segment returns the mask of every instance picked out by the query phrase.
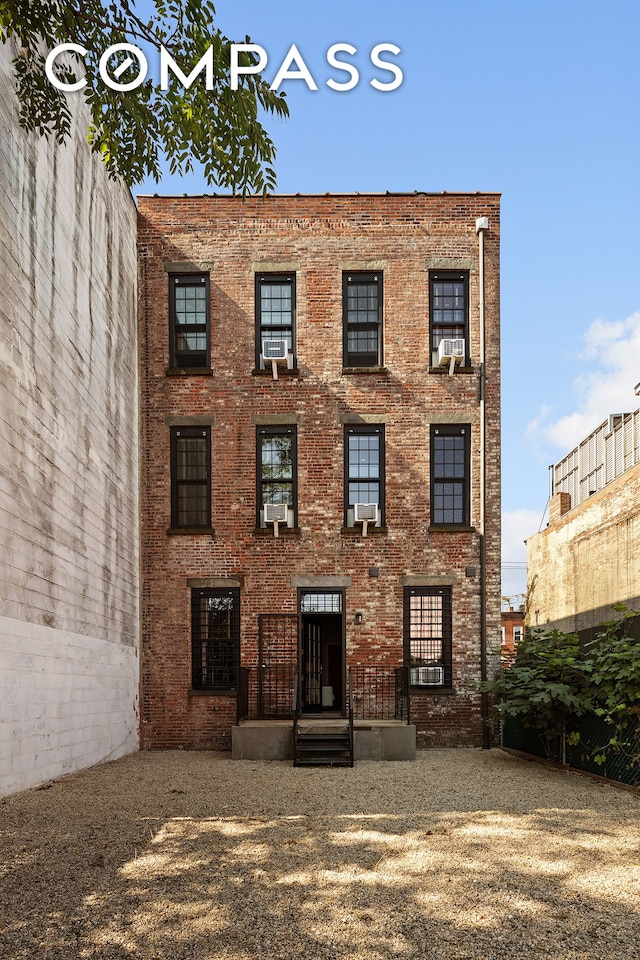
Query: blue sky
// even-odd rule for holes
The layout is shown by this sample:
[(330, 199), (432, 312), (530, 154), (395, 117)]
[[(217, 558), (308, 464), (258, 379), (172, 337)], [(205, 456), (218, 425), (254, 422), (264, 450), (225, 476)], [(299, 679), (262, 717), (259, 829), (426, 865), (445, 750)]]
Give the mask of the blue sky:
[[(637, 0), (529, 2), (451, 0), (447, 3), (338, 0), (306, 3), (220, 0), (217, 23), (229, 37), (241, 43), (247, 34), (270, 54), (264, 76), (271, 81), (291, 44), (297, 44), (320, 89), (312, 93), (301, 80), (285, 83), (291, 114), (290, 120), (266, 122), (277, 147), (278, 189), (283, 192), (366, 191), (500, 191), (502, 196), (503, 552), (503, 594), (517, 594), (525, 589), (525, 537), (541, 528), (549, 491), (548, 468), (612, 412), (636, 409), (640, 404), (633, 387), (640, 381), (640, 5)], [(381, 94), (368, 85), (373, 76), (389, 80), (369, 64), (369, 50), (381, 41), (398, 44), (404, 81), (397, 91)], [(351, 92), (334, 92), (325, 85), (328, 78), (347, 79), (326, 65), (326, 49), (339, 41), (357, 46), (361, 81)], [(136, 192), (199, 193), (209, 190), (197, 175), (142, 184)]]

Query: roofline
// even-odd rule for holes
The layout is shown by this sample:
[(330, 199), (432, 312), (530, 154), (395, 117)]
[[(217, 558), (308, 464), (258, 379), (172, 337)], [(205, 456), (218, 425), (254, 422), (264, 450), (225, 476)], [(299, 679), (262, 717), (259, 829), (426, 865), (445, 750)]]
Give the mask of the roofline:
[(167, 199), (191, 199), (195, 198), (238, 199), (272, 199), (298, 197), (303, 198), (330, 197), (381, 197), (434, 196), (461, 196), (465, 197), (474, 196), (484, 196), (501, 197), (503, 193), (496, 191), (421, 191), (416, 190), (395, 192), (391, 191), (365, 192), (354, 191), (350, 192), (298, 193), (281, 193), (249, 194), (245, 196), (238, 194), (213, 193), (173, 194), (146, 193), (136, 195), (142, 199), (154, 198)]

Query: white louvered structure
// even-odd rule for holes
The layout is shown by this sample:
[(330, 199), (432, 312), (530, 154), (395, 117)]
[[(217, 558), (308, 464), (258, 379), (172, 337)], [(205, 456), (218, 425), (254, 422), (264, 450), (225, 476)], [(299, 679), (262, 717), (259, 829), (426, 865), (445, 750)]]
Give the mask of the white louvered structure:
[(640, 462), (640, 408), (633, 413), (612, 414), (576, 447), (552, 468), (553, 494), (564, 492), (571, 494), (571, 508), (578, 506), (596, 492)]

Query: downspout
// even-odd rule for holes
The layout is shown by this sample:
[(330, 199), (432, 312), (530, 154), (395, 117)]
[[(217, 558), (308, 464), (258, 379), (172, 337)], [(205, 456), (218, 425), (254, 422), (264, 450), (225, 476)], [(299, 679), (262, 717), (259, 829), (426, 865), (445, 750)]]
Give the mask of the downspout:
[[(479, 243), (479, 284), (480, 362), (479, 387), (480, 391), (480, 473), (479, 477), (480, 497), (479, 533), (480, 539), (480, 672), (482, 684), (488, 680), (487, 666), (487, 636), (486, 537), (486, 369), (485, 346), (486, 342), (485, 327), (485, 257), (484, 240), (485, 232), (489, 227), (488, 217), (481, 217), (476, 220), (476, 231)], [(483, 750), (491, 747), (489, 723), (489, 702), (488, 693), (483, 690), (481, 694), (481, 711), (483, 730)]]

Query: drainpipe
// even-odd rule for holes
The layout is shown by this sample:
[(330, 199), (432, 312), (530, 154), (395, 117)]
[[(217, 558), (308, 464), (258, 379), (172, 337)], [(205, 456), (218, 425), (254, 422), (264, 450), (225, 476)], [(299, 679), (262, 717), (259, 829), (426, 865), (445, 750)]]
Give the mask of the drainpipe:
[[(479, 243), (479, 284), (480, 340), (480, 472), (479, 480), (480, 488), (480, 517), (479, 524), (480, 546), (480, 664), (481, 680), (484, 684), (487, 680), (487, 627), (486, 620), (487, 598), (486, 575), (486, 411), (485, 308), (485, 261), (484, 238), (489, 226), (488, 217), (481, 217), (476, 220), (476, 231)], [(481, 695), (481, 712), (483, 728), (483, 749), (489, 749), (491, 745), (488, 722), (489, 714), (489, 702), (488, 695), (484, 690)]]

